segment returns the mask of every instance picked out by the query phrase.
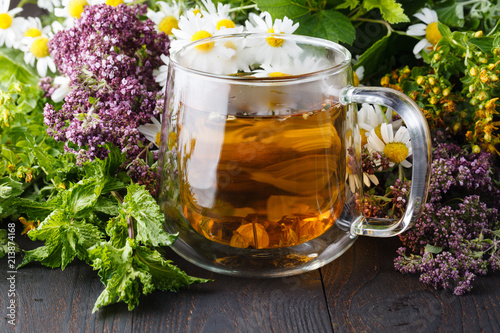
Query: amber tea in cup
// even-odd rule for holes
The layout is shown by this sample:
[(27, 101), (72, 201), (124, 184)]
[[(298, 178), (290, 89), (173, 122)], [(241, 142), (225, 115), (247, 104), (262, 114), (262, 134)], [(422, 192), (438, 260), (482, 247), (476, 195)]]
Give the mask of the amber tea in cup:
[[(190, 261), (212, 271), (239, 276), (282, 276), (296, 274), (320, 267), (341, 255), (361, 235), (385, 237), (395, 235), (406, 229), (419, 214), (425, 200), (429, 175), (429, 136), (425, 121), (416, 105), (405, 95), (389, 89), (352, 86), (352, 75), (349, 52), (338, 44), (310, 37), (261, 34), (238, 34), (210, 38), (192, 43), (171, 54), (167, 94), (161, 135), (159, 201), (166, 219), (166, 229), (180, 234), (172, 249)], [(349, 177), (361, 178), (361, 151), (359, 129), (356, 120), (356, 103), (364, 102), (393, 107), (407, 123), (410, 133), (414, 157), (410, 203), (404, 217), (399, 220), (370, 219), (361, 215), (362, 188), (346, 186)], [(281, 39), (283, 48), (270, 55), (263, 55), (260, 47), (271, 37)]]

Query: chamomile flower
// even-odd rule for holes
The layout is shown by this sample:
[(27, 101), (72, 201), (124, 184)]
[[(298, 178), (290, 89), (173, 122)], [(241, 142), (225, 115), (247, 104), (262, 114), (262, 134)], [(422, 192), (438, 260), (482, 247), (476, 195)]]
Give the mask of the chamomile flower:
[(60, 7), (61, 5), (61, 4), (60, 0), (37, 0), (37, 6), (50, 12), (53, 12), (54, 8)]
[(329, 67), (328, 61), (322, 58), (312, 57), (314, 56), (309, 56), (303, 59), (305, 60), (292, 59), (291, 61), (279, 63), (271, 64), (267, 64), (265, 63), (261, 65), (261, 69), (255, 70), (254, 73), (255, 77), (277, 77), (297, 75), (316, 72), (325, 69)]
[(158, 12), (148, 9), (147, 15), (156, 25), (156, 27), (159, 32), (163, 32), (168, 35), (172, 35), (172, 29), (177, 29), (180, 17), (182, 10), (181, 4), (177, 1), (173, 1), (169, 4), (163, 1), (159, 1), (155, 3), (160, 7)]
[(203, 5), (205, 9), (201, 11), (203, 17), (208, 18), (215, 27), (216, 31), (220, 31), (216, 34), (226, 34), (239, 33), (243, 32), (243, 26), (237, 26), (232, 19), (229, 14), (231, 10), (231, 4), (226, 4), (218, 3), (216, 8), (214, 3), (210, 0), (201, 0)]
[(140, 125), (138, 128), (139, 132), (143, 134), (146, 138), (148, 140), (153, 143), (158, 147), (160, 146), (161, 124), (162, 119), (160, 116), (160, 121), (158, 121), (155, 117), (151, 117), (151, 119), (152, 123), (149, 123), (144, 125)]
[(169, 64), (169, 57), (162, 53), (161, 58), (163, 62), (165, 64), (161, 66), (153, 71), (153, 75), (155, 75), (155, 81), (159, 83), (161, 87), (163, 87), (162, 91), (165, 91), (168, 76)]
[(407, 127), (401, 126), (394, 135), (392, 124), (382, 123), (380, 130), (382, 139), (375, 133), (375, 129), (373, 129), (368, 137), (368, 147), (369, 151), (376, 151), (385, 155), (390, 160), (390, 166), (396, 164), (400, 164), (404, 167), (408, 168), (412, 166), (412, 164), (406, 160), (412, 154), (412, 150), (410, 142), (410, 136)]
[[(217, 43), (211, 42), (201, 43), (185, 53), (182, 57), (182, 63), (187, 66), (202, 71), (208, 71), (215, 74), (234, 74), (234, 69), (227, 67), (234, 63), (229, 61), (236, 53), (238, 46), (234, 44), (228, 45), (223, 42)], [(180, 18), (179, 25), (179, 29), (171, 29), (176, 39), (171, 42), (171, 50), (175, 51), (178, 50), (188, 43), (211, 37), (216, 33), (215, 26), (211, 24), (207, 18), (189, 11), (188, 13)]]
[(69, 87), (70, 80), (68, 77), (64, 76), (58, 76), (54, 78), (53, 83), (58, 86), (51, 95), (52, 100), (57, 103), (63, 101), (66, 96), (71, 90), (70, 85)]
[(207, 19), (203, 17), (201, 13), (197, 13), (190, 11), (180, 17), (178, 28), (173, 28), (171, 31), (175, 38), (171, 43), (170, 47), (173, 52), (180, 49), (191, 42), (201, 39), (206, 38), (213, 36), (215, 32), (215, 27)]
[(4, 45), (9, 48), (17, 48), (19, 40), (23, 33), (24, 28), (26, 23), (25, 19), (20, 17), (14, 17), (22, 11), (22, 8), (15, 8), (9, 11), (10, 4), (10, 0), (0, 0), (0, 46)]
[(422, 10), (414, 15), (424, 23), (420, 23), (409, 26), (407, 31), (407, 35), (414, 36), (426, 36), (416, 44), (413, 51), (417, 59), (421, 57), (420, 52), (423, 50), (427, 52), (442, 38), (442, 36), (438, 29), (438, 16), (436, 12), (428, 8), (423, 8)]
[(62, 0), (62, 4), (63, 8), (55, 8), (54, 11), (55, 16), (65, 18), (63, 25), (69, 28), (73, 26), (76, 19), (79, 19), (85, 7), (91, 4), (86, 0)]
[(23, 33), (25, 38), (26, 37), (33, 37), (33, 38), (41, 36), (42, 34), (47, 35), (51, 33), (51, 27), (49, 26), (42, 27), (41, 20), (37, 17), (29, 17), (26, 19), (26, 23), (25, 28)]
[(293, 21), (284, 16), (283, 20), (277, 19), (273, 22), (271, 15), (267, 12), (264, 12), (259, 15), (252, 13), (249, 14), (249, 19), (245, 22), (247, 32), (258, 33), (269, 33), (274, 35), (269, 36), (264, 43), (260, 40), (252, 40), (252, 42), (258, 42), (258, 44), (253, 43), (255, 53), (256, 61), (262, 63), (269, 63), (274, 64), (288, 61), (290, 57), (294, 57), (301, 53), (302, 49), (293, 42), (279, 37), (280, 34), (292, 34), (298, 28), (299, 24), (297, 23), (293, 24)]
[(49, 34), (42, 34), (35, 37), (25, 36), (21, 41), (21, 45), (20, 49), (24, 52), (24, 61), (31, 66), (35, 66), (35, 61), (38, 73), (41, 77), (45, 77), (47, 74), (47, 66), (52, 72), (56, 73), (56, 66), (53, 59), (50, 54), (48, 45), (49, 39)]
[(380, 136), (380, 128), (382, 123), (386, 123), (392, 119), (392, 109), (388, 108), (385, 114), (384, 113), (379, 105), (374, 105), (363, 103), (361, 108), (358, 112), (358, 121), (360, 129), (361, 137), (361, 143), (363, 147), (367, 144), (367, 137), (373, 129)]

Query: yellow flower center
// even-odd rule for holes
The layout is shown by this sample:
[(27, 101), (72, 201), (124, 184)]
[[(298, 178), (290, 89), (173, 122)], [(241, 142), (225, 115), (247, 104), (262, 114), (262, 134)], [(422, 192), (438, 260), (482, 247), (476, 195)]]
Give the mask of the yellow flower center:
[(106, 4), (110, 6), (116, 7), (120, 4), (122, 4), (125, 2), (122, 0), (106, 0)]
[(1, 13), (3, 14), (0, 14), (0, 29), (7, 29), (11, 26), (12, 22), (12, 18), (9, 14), (5, 13)]
[[(198, 31), (192, 36), (191, 41), (195, 41), (213, 36), (208, 32), (204, 30), (199, 30), (201, 31)], [(213, 48), (214, 44), (214, 42), (206, 42), (208, 43), (203, 43), (196, 46), (195, 47), (197, 50), (202, 51), (208, 51)]]
[(159, 148), (160, 144), (161, 130), (160, 132), (159, 130), (155, 137), (155, 143)]
[(42, 34), (40, 30), (36, 28), (28, 28), (24, 34), (24, 36), (29, 37), (38, 37)]
[(178, 29), (178, 20), (173, 16), (165, 16), (161, 21), (158, 26), (158, 27), (160, 31), (166, 33), (164, 34), (170, 35), (172, 31), (173, 28)]
[(200, 16), (203, 17), (203, 16), (200, 9), (193, 9), (193, 12), (195, 16), (198, 14), (202, 15)]
[[(266, 40), (269, 45), (273, 47), (280, 47), (284, 44), (285, 40), (280, 38), (277, 38), (273, 36), (269, 37), (267, 37)], [(272, 28), (267, 31), (269, 33), (274, 33), (274, 29)]]
[(435, 45), (442, 37), (442, 36), (438, 29), (438, 25), (437, 22), (431, 22), (426, 28), (426, 38), (431, 44)]
[(381, 132), (381, 124), (379, 124), (375, 129), (375, 133), (382, 141), (383, 139)]
[(355, 71), (354, 73), (353, 71), (353, 85), (355, 86), (359, 86), (360, 81), (358, 76)]
[(384, 153), (386, 157), (388, 157), (390, 161), (396, 163), (400, 163), (405, 160), (408, 156), (409, 150), (404, 143), (398, 142), (391, 142), (386, 145), (384, 149)]
[(86, 0), (71, 0), (68, 6), (68, 11), (70, 15), (71, 16), (75, 18), (80, 18), (85, 6), (89, 4), (88, 3)]
[(360, 129), (361, 142), (361, 146), (364, 147), (367, 143), (368, 142), (366, 132), (367, 134), (367, 131), (363, 129)]
[(218, 21), (216, 25), (216, 29), (219, 30), (224, 27), (227, 28), (235, 28), (235, 23), (231, 20), (227, 19), (223, 19), (219, 21)]
[(49, 51), (48, 44), (49, 39), (44, 37), (36, 37), (32, 44), (30, 48), (30, 50), (36, 58), (43, 58), (49, 55)]
[(279, 72), (272, 72), (267, 75), (270, 77), (281, 77), (288, 76), (290, 75), (285, 73)]

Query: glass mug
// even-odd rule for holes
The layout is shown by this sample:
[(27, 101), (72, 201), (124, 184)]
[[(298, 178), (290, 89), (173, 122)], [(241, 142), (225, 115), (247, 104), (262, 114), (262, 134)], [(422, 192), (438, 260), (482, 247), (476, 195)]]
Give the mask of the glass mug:
[[(211, 37), (193, 42), (176, 51), (171, 51), (164, 112), (160, 140), (158, 201), (165, 216), (165, 230), (180, 234), (172, 247), (180, 256), (197, 265), (215, 272), (238, 276), (269, 277), (294, 275), (319, 268), (337, 258), (351, 246), (359, 235), (382, 237), (394, 236), (406, 230), (420, 214), (426, 199), (430, 172), (430, 136), (426, 121), (417, 105), (405, 95), (392, 89), (373, 87), (354, 87), (350, 53), (344, 47), (326, 40), (296, 35), (270, 34), (236, 34)], [(356, 118), (357, 103), (377, 104), (393, 108), (403, 119), (409, 130), (413, 155), (412, 182), (407, 208), (400, 220), (367, 218), (361, 214), (363, 188), (348, 186), (350, 176), (358, 179), (353, 184), (362, 184), (361, 137)]]

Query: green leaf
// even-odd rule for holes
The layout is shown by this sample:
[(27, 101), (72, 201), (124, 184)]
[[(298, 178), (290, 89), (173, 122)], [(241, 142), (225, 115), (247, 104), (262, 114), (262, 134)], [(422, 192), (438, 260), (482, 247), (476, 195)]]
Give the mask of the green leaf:
[(339, 9), (345, 9), (349, 8), (351, 11), (355, 9), (359, 4), (359, 0), (346, 0), (341, 4), (334, 8)]
[(156, 202), (149, 192), (143, 186), (136, 184), (131, 184), (127, 189), (127, 194), (119, 210), (122, 221), (128, 222), (131, 217), (135, 222), (135, 228), (136, 232), (135, 239), (145, 245), (160, 246), (169, 246), (174, 242), (177, 236), (165, 232), (162, 228), (165, 218)]
[(389, 47), (389, 43), (392, 35), (388, 35), (390, 36), (385, 36), (380, 39), (376, 42), (367, 50), (361, 55), (358, 62), (355, 67), (363, 66), (365, 69), (365, 75), (370, 74), (376, 72), (379, 63), (384, 60), (387, 59), (386, 54)]
[(23, 266), (34, 260), (38, 261), (44, 265), (51, 268), (59, 267), (63, 270), (76, 256), (83, 261), (88, 259), (87, 249), (99, 243), (105, 237), (102, 233), (96, 226), (84, 222), (71, 219), (63, 210), (58, 209), (53, 212), (35, 229), (29, 232), (28, 235), (32, 240), (40, 240), (45, 241), (44, 245), (35, 249), (26, 252), (22, 262), (19, 267)]
[(409, 18), (405, 14), (401, 4), (396, 2), (395, 0), (363, 0), (363, 7), (368, 11), (369, 11), (375, 8), (379, 9), (381, 13), (384, 20), (392, 24), (404, 22), (410, 22)]
[(459, 28), (463, 27), (465, 22), (464, 18), (463, 7), (461, 4), (460, 6), (453, 0), (449, 0), (441, 3), (433, 7), (437, 14), (440, 22), (441, 22), (449, 26)]
[(486, 53), (490, 53), (493, 48), (494, 42), (494, 38), (492, 37), (472, 37), (467, 41), (472, 44), (478, 47), (482, 52)]
[(424, 251), (427, 252), (434, 254), (438, 254), (442, 252), (443, 250), (443, 248), (442, 247), (438, 247), (430, 244), (426, 244)]
[(452, 33), (449, 27), (444, 24), (440, 22), (438, 22), (438, 26), (437, 24), (438, 29), (441, 34), (443, 38), (448, 38), (452, 36)]
[(323, 10), (312, 15), (307, 15), (303, 17), (298, 21), (300, 24), (296, 33), (326, 39), (336, 42), (342, 42), (348, 44), (352, 44), (355, 38), (355, 29), (350, 20), (340, 12), (332, 10)]
[(285, 16), (294, 21), (298, 18), (303, 16), (311, 12), (312, 8), (308, 5), (309, 3), (305, 0), (254, 0), (260, 10), (269, 12), (273, 18), (284, 18)]
[(97, 311), (100, 307), (122, 301), (128, 305), (128, 309), (132, 310), (138, 305), (141, 292), (146, 295), (157, 289), (164, 290), (177, 291), (182, 287), (197, 283), (204, 283), (210, 280), (190, 277), (168, 261), (164, 260), (157, 251), (141, 246), (136, 242), (129, 238), (125, 245), (120, 248), (115, 247), (109, 242), (103, 242), (88, 250), (94, 270), (99, 270), (98, 273), (105, 288), (98, 298), (93, 308), (93, 312)]
[(0, 87), (11, 81), (11, 78), (14, 77), (18, 81), (25, 84), (38, 85), (38, 77), (36, 73), (32, 69), (25, 66), (23, 58), (23, 52), (13, 49), (4, 48), (0, 48)]

